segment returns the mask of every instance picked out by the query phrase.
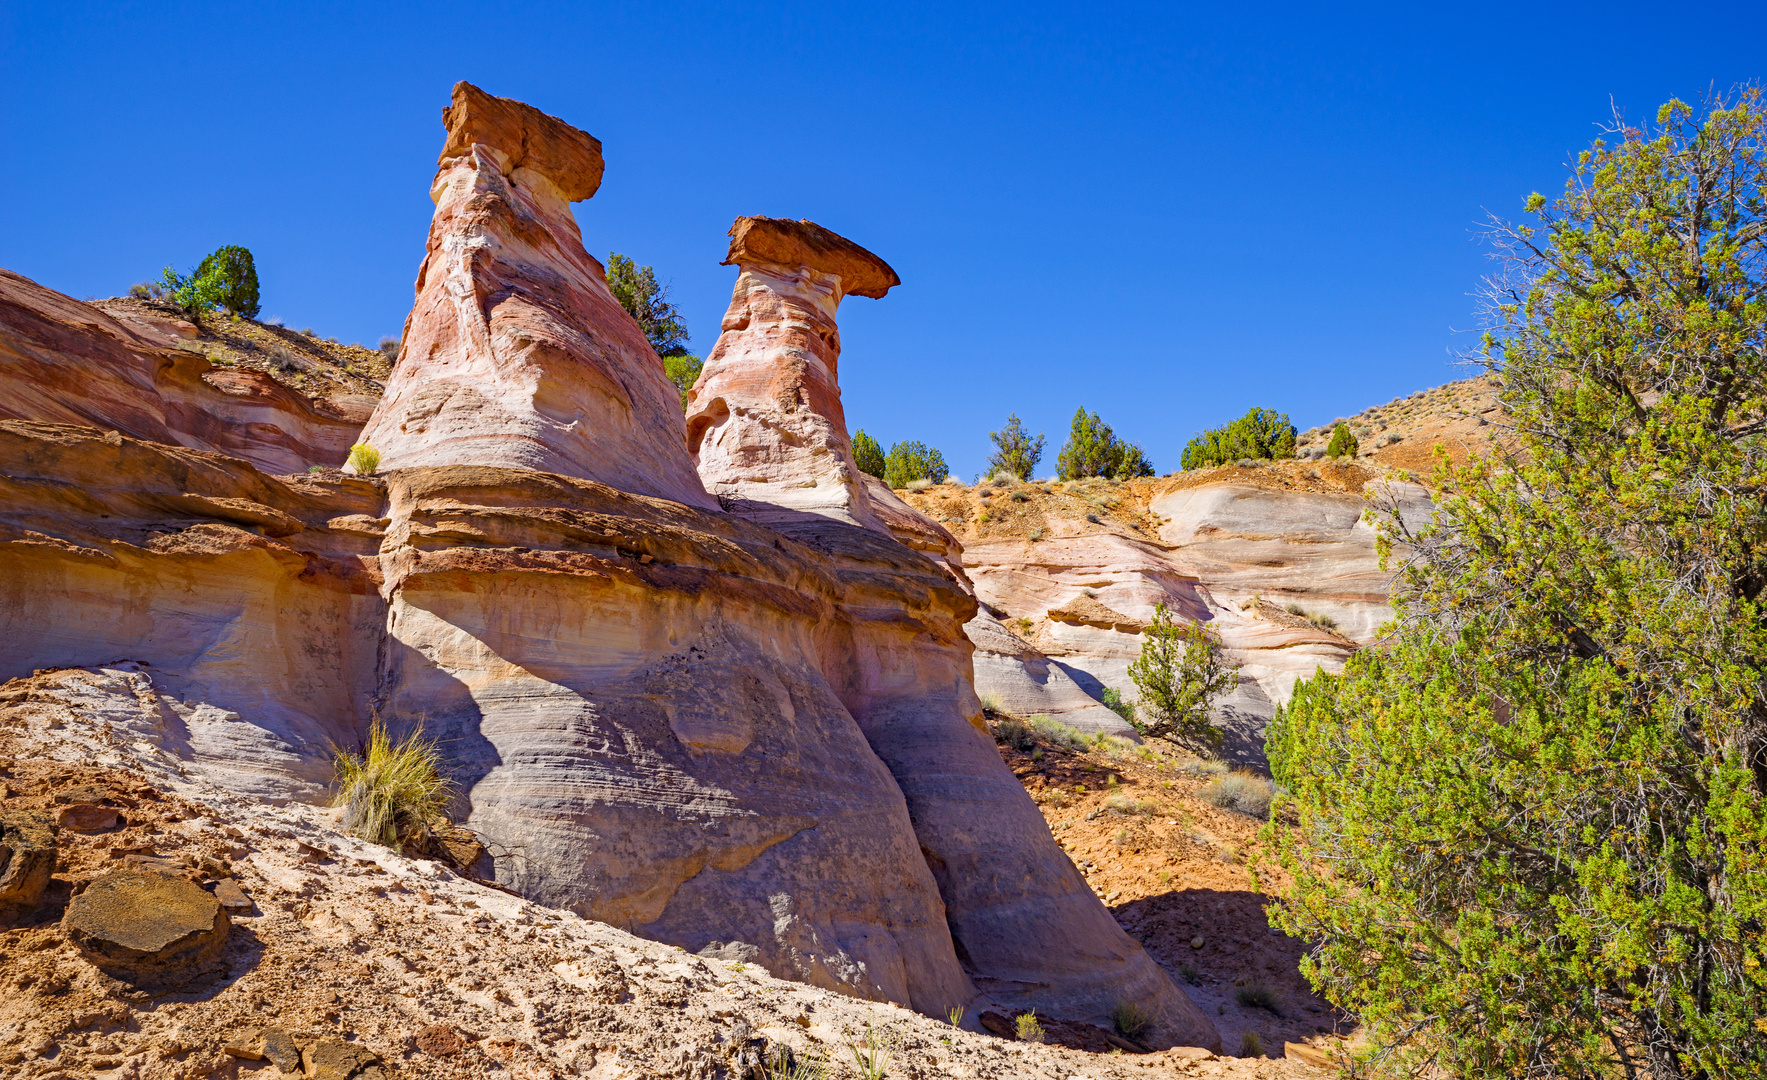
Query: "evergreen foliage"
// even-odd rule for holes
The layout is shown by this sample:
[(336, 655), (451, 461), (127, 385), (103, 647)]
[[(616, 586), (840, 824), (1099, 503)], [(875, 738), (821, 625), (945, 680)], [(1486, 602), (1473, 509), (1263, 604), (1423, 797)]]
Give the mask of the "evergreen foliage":
[(913, 481), (924, 479), (940, 484), (948, 477), (949, 471), (940, 451), (917, 441), (903, 441), (893, 445), (884, 461), (884, 481), (893, 489), (904, 489)]
[(687, 409), (690, 391), (703, 369), (703, 362), (701, 358), (682, 353), (663, 356), (665, 374), (677, 386), (683, 411)]
[(1002, 431), (988, 433), (996, 449), (988, 460), (988, 475), (1004, 473), (1014, 476), (1021, 480), (1031, 480), (1036, 465), (1040, 462), (1045, 445), (1045, 438), (1040, 432), (1034, 439), (1025, 431), (1019, 418), (1013, 412)]
[(852, 444), (854, 463), (858, 470), (881, 480), (885, 475), (885, 456), (880, 444), (861, 428), (853, 438)]
[(1333, 459), (1344, 457), (1355, 458), (1359, 449), (1359, 442), (1346, 424), (1338, 423), (1335, 428), (1326, 450), (1326, 456)]
[(1294, 457), (1296, 442), (1296, 429), (1286, 414), (1254, 406), (1245, 416), (1232, 421), (1223, 427), (1201, 432), (1186, 445), (1181, 458), (1181, 467), (1186, 470), (1218, 466), (1244, 459), (1280, 459)]
[(637, 322), (657, 355), (663, 357), (685, 354), (689, 333), (683, 317), (676, 306), (669, 301), (669, 287), (659, 282), (651, 266), (638, 267), (630, 257), (610, 252), (606, 270), (606, 282), (614, 297)]
[(1437, 523), (1414, 534), (1389, 512), (1381, 541), (1407, 543), (1389, 646), (1358, 651), (1342, 672), (1304, 682), (1270, 728), (1269, 758), (1299, 829), (1270, 831), (1295, 884), (1272, 915), (1284, 930), (1316, 944), (1303, 969), (1326, 996), (1367, 1024), (1374, 1071), (1464, 1077), (1756, 1077), (1767, 1074), (1767, 469), (1767, 113), (1756, 87), (1697, 109), (1672, 101), (1645, 127), (1616, 122), (1578, 161), (1560, 198), (1529, 197), (1530, 224), (1494, 224), (1502, 272), (1488, 284), (1491, 326), (1482, 346), (1521, 445), (1490, 460), (1439, 466)]
[(1220, 638), (1212, 629), (1171, 616), (1163, 603), (1156, 606), (1154, 621), (1143, 630), (1141, 651), (1127, 670), (1140, 695), (1132, 712), (1124, 716), (1143, 736), (1166, 738), (1195, 747), (1208, 748), (1218, 745), (1222, 734), (1209, 723), (1212, 701), (1232, 691), (1238, 684), (1238, 669), (1226, 663)]
[(203, 259), (195, 273), (196, 278), (215, 277), (217, 289), (215, 299), (216, 304), (234, 314), (246, 318), (255, 318), (260, 310), (259, 284), (252, 253), (244, 246), (228, 245), (220, 248)]
[(1069, 439), (1058, 454), (1058, 477), (1063, 480), (1097, 477), (1120, 479), (1153, 475), (1152, 465), (1140, 447), (1117, 437), (1110, 426), (1102, 421), (1096, 413), (1089, 413), (1081, 406), (1072, 421)]

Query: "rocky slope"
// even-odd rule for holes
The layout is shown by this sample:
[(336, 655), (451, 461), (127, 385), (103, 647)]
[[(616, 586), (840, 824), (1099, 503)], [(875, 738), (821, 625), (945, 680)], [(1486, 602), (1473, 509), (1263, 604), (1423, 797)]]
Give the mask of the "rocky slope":
[[(326, 812), (298, 802), (275, 808), (212, 784), (161, 743), (148, 669), (129, 666), (47, 672), (0, 685), (0, 821), (34, 815), (55, 822), (55, 875), (37, 903), (0, 931), (0, 1073), (39, 1080), (79, 1077), (131, 1080), (299, 1076), (365, 1080), (474, 1077), (713, 1078), (751, 1075), (758, 1060), (788, 1051), (800, 1062), (827, 1062), (830, 1075), (846, 1075), (868, 1038), (889, 1053), (885, 1076), (1137, 1080), (1159, 1077), (1308, 1078), (1335, 1048), (1332, 1019), (1292, 992), (1292, 955), (1238, 955), (1259, 945), (1237, 920), (1244, 870), (1218, 861), (1213, 889), (1171, 894), (1167, 907), (1123, 898), (1129, 868), (1092, 850), (1124, 819), (1109, 809), (1094, 817), (1080, 804), (1051, 812), (1086, 820), (1056, 829), (1126, 919), (1156, 950), (1183, 960), (1241, 1047), (1244, 1031), (1261, 1030), (1267, 1057), (1223, 1058), (1195, 1048), (1145, 1054), (1111, 1030), (1046, 1020), (1046, 1045), (994, 1036), (1005, 1017), (971, 1009), (959, 1025), (773, 976), (754, 964), (694, 954), (472, 881), (444, 866), (341, 835)], [(222, 942), (214, 956), (163, 971), (158, 986), (143, 988), (70, 938), (60, 921), (99, 883), (145, 872), (198, 889), (224, 909)], [(1157, 764), (1059, 752), (1060, 764), (1013, 757), (1042, 772), (1037, 787), (1084, 774), (1102, 799), (1115, 798), (1087, 767), (1095, 760), (1121, 772), (1126, 786), (1150, 783)], [(1161, 789), (1194, 835), (1238, 837), (1246, 828), (1198, 806), (1195, 820)], [(1270, 981), (1272, 1010), (1239, 1004), (1231, 979)], [(101, 937), (121, 930), (113, 921), (85, 919)], [(1188, 945), (1193, 925), (1209, 935), (1198, 950)]]
[[(221, 454), (155, 417), (167, 384), (152, 365), (180, 356), (103, 317), (68, 313), (29, 345), (46, 370), (102, 354), (119, 373), (101, 411), (65, 380), (24, 418), (0, 423), (0, 674), (133, 664), (126, 686), (94, 691), (91, 713), (174, 756), (182, 769), (235, 794), (290, 804), (323, 799), (333, 747), (357, 744), (371, 716), (442, 739), (466, 821), (491, 847), (481, 871), (529, 897), (727, 963), (756, 964), (777, 976), (938, 1016), (956, 1004), (1099, 1023), (1126, 997), (1150, 1013), (1149, 1044), (1219, 1046), (1212, 1024), (1107, 913), (1059, 848), (984, 732), (962, 625), (976, 610), (951, 537), (884, 491), (872, 527), (827, 516), (762, 524), (769, 492), (749, 490), (727, 509), (706, 492), (688, 450), (678, 401), (633, 320), (610, 297), (568, 211), (600, 178), (599, 146), (561, 121), (461, 84), (449, 109), (430, 244), (401, 358), (366, 430), (384, 458), (380, 477)], [(217, 397), (204, 414), (226, 431), (250, 416)], [(790, 352), (762, 341), (747, 362), (789, 364)], [(835, 431), (837, 417), (817, 413), (809, 426)]]

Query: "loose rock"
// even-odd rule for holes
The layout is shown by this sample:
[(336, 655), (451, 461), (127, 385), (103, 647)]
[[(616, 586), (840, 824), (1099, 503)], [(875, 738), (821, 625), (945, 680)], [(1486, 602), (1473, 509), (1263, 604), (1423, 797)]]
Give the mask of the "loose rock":
[(53, 872), (57, 852), (55, 828), (46, 816), (33, 811), (12, 811), (0, 816), (0, 909), (31, 907), (38, 902)]
[(222, 951), (230, 924), (217, 898), (191, 882), (161, 874), (121, 871), (98, 879), (70, 902), (62, 923), (64, 932), (91, 962), (114, 976), (136, 983), (179, 984), (205, 971)]

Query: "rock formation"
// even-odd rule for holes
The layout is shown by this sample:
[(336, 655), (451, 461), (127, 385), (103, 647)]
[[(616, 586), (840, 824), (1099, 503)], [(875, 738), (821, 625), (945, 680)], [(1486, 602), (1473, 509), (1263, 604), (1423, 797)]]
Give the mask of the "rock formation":
[(956, 947), (980, 989), (1012, 1004), (1050, 1014), (1103, 1019), (1121, 999), (1142, 1002), (1156, 1015), (1161, 1038), (1216, 1043), (1213, 1027), (1100, 905), (984, 733), (962, 621), (974, 614), (956, 538), (854, 467), (838, 388), (836, 304), (847, 291), (878, 297), (899, 281), (876, 256), (813, 223), (740, 217), (732, 228), (729, 261), (740, 269), (722, 335), (690, 397), (689, 440), (705, 483), (738, 516), (769, 525), (837, 558), (849, 580), (875, 580), (879, 533), (926, 553), (946, 568), (949, 622), (926, 619), (909, 635), (898, 617), (856, 619), (844, 638), (851, 668), (841, 694), (872, 748), (889, 768), (907, 801), (920, 848), (937, 879)]
[(720, 337), (688, 399), (688, 443), (704, 485), (752, 520), (787, 527), (805, 515), (816, 515), (884, 531), (871, 508), (861, 473), (855, 468), (838, 385), (839, 335), (835, 313), (845, 295), (881, 298), (900, 281), (891, 268), (871, 252), (812, 222), (742, 216), (732, 225), (726, 263), (740, 268)]
[[(860, 997), (899, 1002), (933, 1015), (976, 999), (1099, 1023), (1128, 998), (1153, 1013), (1155, 1042), (1218, 1045), (1212, 1025), (1116, 925), (1066, 857), (982, 729), (962, 626), (975, 612), (949, 532), (848, 476), (828, 506), (771, 503), (739, 482), (726, 514), (700, 483), (662, 366), (583, 249), (568, 203), (593, 193), (601, 167), (595, 140), (533, 109), (459, 85), (448, 111), (434, 223), (400, 362), (363, 439), (381, 450), (382, 476), (267, 475), (242, 459), (68, 422), (0, 421), (0, 674), (83, 667), (69, 678), (41, 676), (30, 693), (99, 718), (114, 738), (152, 744), (191, 773), (269, 800), (322, 799), (333, 747), (355, 745), (373, 714), (402, 732), (421, 727), (444, 746), (469, 824), (490, 842), (497, 878), (529, 895), (690, 950)], [(759, 359), (803, 366), (775, 384), (800, 389), (782, 464), (833, 481), (846, 449), (834, 372), (834, 314), (780, 284), (878, 294), (893, 283), (827, 235), (751, 225), (733, 238), (751, 294), (780, 329)], [(66, 330), (86, 350), (111, 329)], [(826, 453), (796, 453), (818, 431)]]
[(216, 369), (203, 357), (175, 348), (181, 337), (175, 319), (117, 318), (6, 270), (0, 270), (0, 418), (87, 425), (140, 439), (226, 453), (273, 473), (296, 473), (314, 465), (341, 465), (367, 414), (354, 403), (312, 401), (256, 372)]
[(569, 204), (594, 195), (604, 170), (599, 141), (523, 103), (497, 98), (461, 81), (443, 118), (448, 134), (431, 190), (436, 209), (398, 364), (361, 438), (380, 452), (380, 469), (462, 464), (534, 469), (605, 483), (623, 490), (715, 510), (682, 451), (683, 431), (678, 395), (637, 324), (610, 294), (602, 265), (586, 252)]

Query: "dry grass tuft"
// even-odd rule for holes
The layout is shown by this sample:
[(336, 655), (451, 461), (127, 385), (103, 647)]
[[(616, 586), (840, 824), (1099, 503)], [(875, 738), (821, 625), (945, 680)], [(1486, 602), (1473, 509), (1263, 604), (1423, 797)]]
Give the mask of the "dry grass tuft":
[(378, 717), (372, 723), (364, 754), (335, 750), (334, 767), (339, 790), (333, 805), (343, 809), (342, 829), (359, 838), (394, 848), (415, 843), (421, 846), (433, 827), (446, 821), (446, 809), (454, 794), (454, 785), (439, 773), (440, 753), (435, 743), (424, 738), (420, 728), (396, 745)]

